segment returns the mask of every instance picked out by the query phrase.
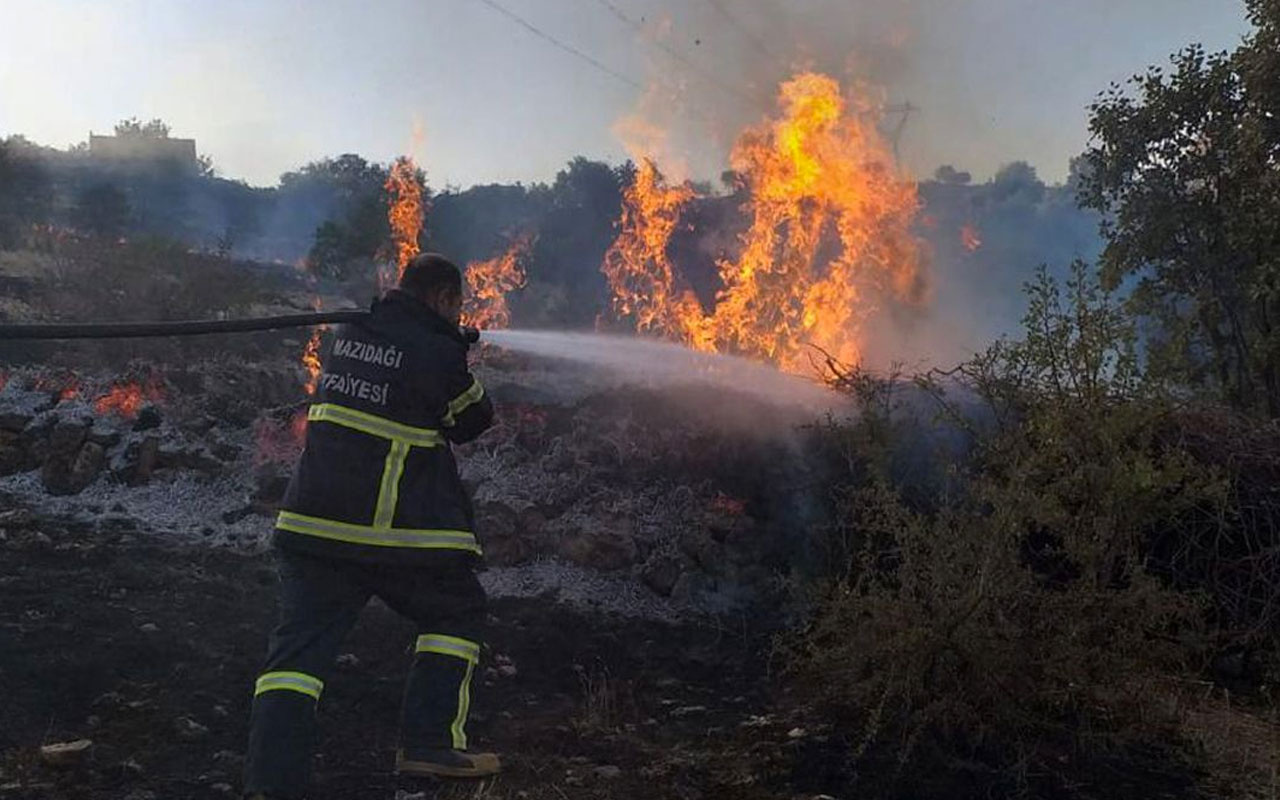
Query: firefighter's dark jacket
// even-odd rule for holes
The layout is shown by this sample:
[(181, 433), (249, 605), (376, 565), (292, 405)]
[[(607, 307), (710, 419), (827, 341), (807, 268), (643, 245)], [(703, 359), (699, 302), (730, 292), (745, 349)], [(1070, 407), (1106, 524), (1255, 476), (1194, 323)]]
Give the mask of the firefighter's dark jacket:
[(481, 552), (474, 534), (473, 509), (459, 477), (450, 444), (472, 440), (492, 424), (494, 410), (480, 383), (467, 371), (467, 344), (457, 328), (409, 295), (395, 289), (374, 303), (369, 319), (336, 328), (322, 357), (322, 371), (308, 416), (304, 451), (291, 480), (276, 527), (275, 544), (285, 550), (368, 562), (397, 564), (440, 563), (441, 559), (474, 560)]

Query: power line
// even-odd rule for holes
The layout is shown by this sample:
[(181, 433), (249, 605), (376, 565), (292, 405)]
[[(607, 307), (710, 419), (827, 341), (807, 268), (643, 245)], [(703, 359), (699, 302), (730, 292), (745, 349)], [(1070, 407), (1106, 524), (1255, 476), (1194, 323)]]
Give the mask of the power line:
[(567, 44), (545, 32), (523, 18), (499, 4), (493, 0), (478, 0), (490, 8), (515, 22), (530, 32), (550, 43), (554, 46), (588, 63), (604, 73), (629, 86), (643, 91), (645, 87), (640, 83), (609, 67), (594, 58), (571, 45)]
[(772, 52), (765, 42), (744, 25), (717, 0), (705, 0), (708, 4), (735, 27), (759, 50), (765, 55), (784, 67), (786, 63)]
[(662, 40), (650, 34), (642, 23), (630, 17), (609, 0), (596, 0), (596, 2), (605, 8), (625, 24), (646, 37), (673, 58), (683, 64), (704, 80), (725, 90), (756, 107), (768, 111), (768, 104), (742, 90), (701, 67), (682, 53)]

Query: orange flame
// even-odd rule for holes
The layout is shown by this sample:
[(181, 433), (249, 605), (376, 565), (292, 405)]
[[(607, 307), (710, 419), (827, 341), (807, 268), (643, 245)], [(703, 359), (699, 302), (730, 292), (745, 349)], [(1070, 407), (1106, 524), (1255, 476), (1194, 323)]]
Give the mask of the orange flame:
[(158, 378), (150, 377), (143, 383), (134, 382), (115, 384), (108, 393), (96, 399), (93, 404), (94, 411), (100, 415), (114, 414), (127, 419), (135, 419), (145, 403), (159, 404), (165, 398)]
[(385, 186), (389, 199), (388, 214), (399, 277), (410, 260), (419, 253), (418, 239), (422, 228), (425, 209), (416, 165), (412, 158), (403, 155), (392, 164)]
[(960, 238), (963, 246), (969, 253), (976, 252), (983, 244), (980, 232), (973, 225), (963, 225), (960, 231)]
[(507, 294), (524, 286), (526, 278), (523, 262), (532, 248), (534, 237), (526, 234), (517, 237), (503, 254), (495, 258), (468, 264), (465, 274), (469, 290), (464, 306), (462, 319), (465, 324), (484, 329), (506, 328), (510, 322), (510, 314), (507, 302)]
[(302, 355), (301, 361), (308, 374), (308, 378), (304, 387), (307, 395), (313, 395), (317, 388), (322, 368), (319, 350), (323, 327), (317, 326), (313, 330)]
[(625, 193), (621, 229), (602, 266), (613, 290), (615, 315), (634, 317), (637, 329), (679, 339), (695, 349), (737, 353), (771, 361), (790, 371), (803, 371), (812, 363), (811, 346), (850, 364), (860, 360), (859, 330), (882, 295), (913, 303), (921, 292), (921, 248), (910, 229), (919, 207), (915, 184), (904, 177), (894, 162), (891, 149), (867, 113), (875, 104), (855, 97), (847, 101), (835, 80), (816, 73), (801, 73), (780, 86), (780, 115), (742, 132), (733, 149), (730, 162), (747, 186), (750, 227), (742, 236), (740, 255), (718, 263), (722, 285), (713, 308), (706, 312), (690, 291), (676, 291), (674, 271), (664, 252), (677, 223), (681, 206), (692, 197), (688, 189), (667, 187), (654, 169), (642, 165)]
[[(314, 395), (322, 372), (322, 363), (319, 353), (322, 335), (327, 326), (320, 326), (312, 327), (312, 331), (301, 357), (301, 362), (309, 377), (304, 385), (305, 392), (309, 395)], [(313, 296), (312, 301), (312, 306), (315, 311), (320, 311), (322, 303), (319, 296)]]
[(698, 302), (689, 294), (675, 295), (675, 272), (666, 252), (667, 244), (678, 223), (681, 210), (695, 195), (688, 186), (668, 187), (651, 159), (642, 159), (638, 165), (632, 183), (624, 189), (619, 234), (604, 256), (602, 267), (612, 289), (612, 310), (618, 319), (632, 319), (637, 331), (654, 333), (673, 338), (682, 338), (684, 331), (680, 310), (684, 305)]

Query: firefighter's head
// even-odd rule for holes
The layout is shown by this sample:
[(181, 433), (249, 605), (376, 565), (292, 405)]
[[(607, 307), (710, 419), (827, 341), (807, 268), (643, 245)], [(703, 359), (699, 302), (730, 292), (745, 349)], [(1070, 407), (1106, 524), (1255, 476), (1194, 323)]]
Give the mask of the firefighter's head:
[(399, 288), (416, 298), (452, 324), (457, 325), (460, 320), (462, 300), (462, 276), (458, 267), (442, 255), (435, 253), (423, 253), (410, 261), (406, 266), (399, 280)]

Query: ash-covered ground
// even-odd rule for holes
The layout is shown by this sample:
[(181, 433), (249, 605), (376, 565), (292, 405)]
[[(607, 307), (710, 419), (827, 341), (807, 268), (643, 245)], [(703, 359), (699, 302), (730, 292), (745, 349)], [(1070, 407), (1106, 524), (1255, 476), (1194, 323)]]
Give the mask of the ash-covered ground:
[[(476, 370), (499, 408), (496, 428), (458, 452), (464, 480), (473, 493), (488, 566), (482, 577), (493, 596), (551, 598), (574, 605), (657, 619), (739, 610), (768, 597), (806, 555), (805, 527), (817, 511), (802, 455), (805, 425), (816, 421), (813, 406), (787, 404), (699, 380), (697, 375), (651, 377), (483, 346), (475, 352)], [(139, 362), (116, 374), (21, 369), (8, 373), (0, 398), (0, 493), (63, 527), (252, 553), (266, 549), (273, 518), (302, 439), (303, 375), (298, 365), (225, 359), (173, 367)]]
[[(651, 383), (572, 364), (481, 349), (476, 369), (499, 405), (500, 424), (459, 453), (465, 480), (474, 493), (489, 566), (482, 576), (493, 597), (483, 671), (469, 728), (475, 746), (502, 752), (507, 768), (496, 780), (477, 785), (413, 781), (392, 774), (397, 711), (412, 626), (374, 602), (351, 634), (325, 690), (313, 796), (329, 798), (560, 800), (567, 798), (829, 798), (849, 781), (833, 754), (848, 747), (768, 677), (775, 613), (759, 614), (804, 555), (806, 514), (814, 514), (813, 481), (799, 465), (808, 415), (716, 387)], [(266, 545), (275, 509), (298, 451), (304, 375), (296, 365), (227, 359), (164, 368), (143, 362), (115, 374), (22, 369), (9, 372), (0, 399), (0, 680), (0, 800), (175, 800), (236, 797), (254, 678), (276, 613), (276, 577)], [(69, 763), (51, 761), (40, 748), (70, 741), (86, 748)]]

